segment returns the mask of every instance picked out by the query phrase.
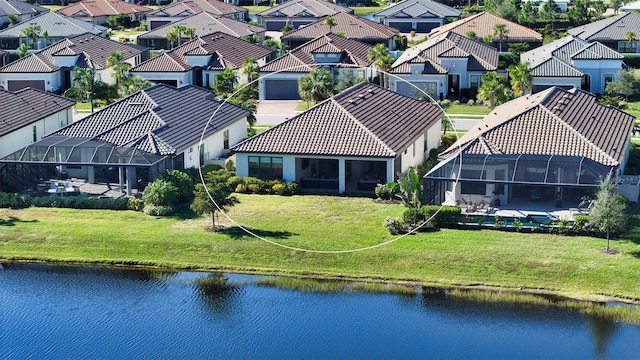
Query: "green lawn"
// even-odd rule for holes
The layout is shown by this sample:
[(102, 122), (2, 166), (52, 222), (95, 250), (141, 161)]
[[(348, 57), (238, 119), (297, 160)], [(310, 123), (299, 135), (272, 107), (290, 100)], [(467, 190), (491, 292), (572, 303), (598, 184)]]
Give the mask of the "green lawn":
[(628, 102), (627, 105), (627, 107), (624, 111), (634, 116), (638, 119), (640, 119), (640, 102)]
[(304, 111), (314, 106), (315, 104), (314, 100), (307, 103), (307, 101), (302, 101), (296, 106), (295, 111)]
[(371, 15), (377, 11), (383, 9), (383, 7), (376, 6), (374, 7), (354, 7), (356, 6), (350, 8), (354, 10), (354, 14), (358, 16), (362, 16)]
[(271, 128), (271, 126), (255, 126), (253, 127), (256, 131), (256, 134), (258, 134), (262, 133)]
[[(311, 253), (281, 248), (253, 238), (232, 225), (221, 233), (211, 233), (204, 229), (210, 222), (209, 218), (174, 217), (157, 218), (130, 211), (113, 211), (31, 208), (23, 210), (0, 209), (0, 260), (36, 260), (87, 263), (155, 265), (174, 268), (209, 269), (364, 279), (407, 280), (436, 285), (471, 285), (542, 290), (585, 298), (591, 298), (603, 295), (640, 300), (640, 229), (636, 213), (634, 227), (627, 236), (612, 243), (612, 247), (621, 251), (619, 255), (607, 255), (600, 251), (606, 243), (603, 239), (503, 232), (488, 230), (453, 230), (445, 229), (404, 237), (388, 245), (361, 252), (334, 254)], [(261, 236), (284, 245), (317, 250), (345, 250), (376, 245), (393, 238), (380, 225), (387, 216), (399, 216), (404, 209), (399, 204), (379, 204), (370, 199), (323, 196), (297, 196), (237, 195), (242, 202), (230, 211), (232, 217)]]
[(252, 15), (259, 13), (266, 10), (270, 8), (270, 6), (241, 6), (243, 7), (247, 9), (248, 9), (249, 14)]
[[(91, 107), (90, 103), (86, 103), (78, 102), (76, 104), (76, 108), (77, 112), (82, 113), (90, 113), (91, 111)], [(102, 108), (96, 105), (94, 105), (94, 112), (97, 111)]]
[(482, 115), (489, 114), (491, 110), (486, 106), (481, 105), (477, 105), (471, 106), (463, 104), (451, 104), (443, 107), (447, 113), (456, 114)]
[(53, 12), (54, 12), (62, 8), (64, 6), (54, 5), (40, 5), (41, 7), (46, 8)]

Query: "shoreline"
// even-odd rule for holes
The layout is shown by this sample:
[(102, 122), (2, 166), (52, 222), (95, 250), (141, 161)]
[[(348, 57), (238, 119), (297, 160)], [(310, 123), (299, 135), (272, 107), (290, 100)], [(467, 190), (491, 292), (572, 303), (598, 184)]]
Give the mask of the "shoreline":
[(120, 269), (166, 271), (171, 272), (194, 272), (225, 273), (247, 275), (286, 277), (310, 280), (356, 282), (366, 283), (389, 284), (411, 287), (426, 287), (444, 290), (463, 290), (485, 292), (502, 292), (510, 294), (532, 295), (558, 298), (562, 301), (573, 301), (603, 304), (611, 302), (630, 305), (640, 305), (640, 300), (624, 298), (607, 295), (583, 295), (543, 289), (501, 287), (480, 284), (474, 285), (465, 285), (446, 283), (429, 282), (388, 278), (362, 277), (343, 274), (322, 274), (318, 273), (306, 274), (301, 272), (278, 269), (267, 269), (236, 267), (199, 267), (175, 268), (156, 265), (113, 263), (99, 261), (93, 262), (82, 262), (62, 260), (50, 260), (46, 261), (23, 259), (9, 259), (0, 257), (0, 265), (7, 263), (59, 266), (98, 267)]

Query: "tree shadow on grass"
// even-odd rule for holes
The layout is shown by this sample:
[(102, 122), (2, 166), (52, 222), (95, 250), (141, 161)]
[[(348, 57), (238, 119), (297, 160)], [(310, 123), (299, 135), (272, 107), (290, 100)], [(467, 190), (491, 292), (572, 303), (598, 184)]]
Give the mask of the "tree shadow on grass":
[(29, 223), (36, 222), (39, 221), (35, 219), (29, 220), (22, 220), (19, 218), (12, 216), (7, 219), (0, 218), (0, 226), (15, 226), (16, 223)]
[(640, 204), (633, 204), (628, 207), (629, 216), (630, 214), (629, 219), (627, 227), (628, 230), (626, 234), (622, 235), (621, 237), (629, 240), (636, 244), (640, 244)]
[(179, 220), (183, 220), (199, 218), (201, 216), (196, 213), (190, 208), (189, 204), (182, 204), (176, 208), (175, 212), (171, 217)]
[(640, 259), (640, 250), (636, 250), (638, 251), (633, 251), (629, 253), (631, 255), (635, 257)]
[[(254, 229), (250, 228), (245, 228), (252, 233), (261, 237), (268, 239), (285, 239), (298, 234), (287, 231), (274, 231)], [(229, 227), (222, 230), (218, 231), (218, 233), (224, 234), (236, 240), (250, 240), (254, 238), (254, 236), (248, 233), (239, 227), (234, 225), (233, 227)]]

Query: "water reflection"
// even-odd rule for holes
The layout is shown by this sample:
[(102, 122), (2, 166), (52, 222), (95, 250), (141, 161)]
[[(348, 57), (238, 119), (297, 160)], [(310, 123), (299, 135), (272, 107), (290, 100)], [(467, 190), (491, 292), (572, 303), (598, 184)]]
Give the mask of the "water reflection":
[(606, 350), (609, 343), (616, 333), (617, 325), (612, 321), (603, 317), (593, 316), (587, 317), (588, 323), (594, 342), (594, 352), (597, 358), (601, 358), (605, 356)]
[(230, 282), (228, 278), (221, 274), (214, 273), (196, 278), (193, 282), (198, 299), (208, 312), (216, 317), (228, 317), (239, 311), (237, 301), (242, 292), (242, 287), (236, 282)]

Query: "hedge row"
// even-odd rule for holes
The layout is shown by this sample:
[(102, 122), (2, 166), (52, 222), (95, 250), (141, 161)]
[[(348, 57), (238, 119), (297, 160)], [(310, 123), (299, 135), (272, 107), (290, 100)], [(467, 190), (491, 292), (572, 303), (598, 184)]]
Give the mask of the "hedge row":
[(120, 210), (125, 210), (129, 209), (129, 199), (125, 198), (102, 198), (81, 196), (65, 197), (50, 196), (46, 197), (34, 197), (12, 193), (0, 193), (0, 208), (10, 208), (15, 209), (26, 208), (31, 206), (40, 207), (68, 208), (81, 209), (97, 209)]

